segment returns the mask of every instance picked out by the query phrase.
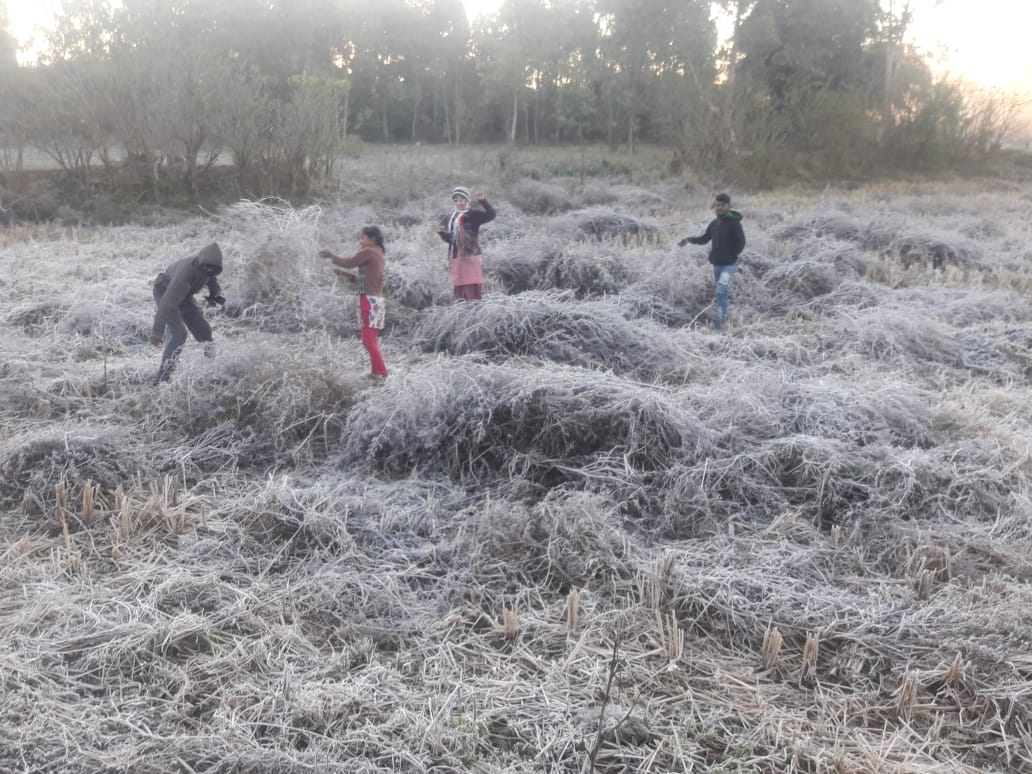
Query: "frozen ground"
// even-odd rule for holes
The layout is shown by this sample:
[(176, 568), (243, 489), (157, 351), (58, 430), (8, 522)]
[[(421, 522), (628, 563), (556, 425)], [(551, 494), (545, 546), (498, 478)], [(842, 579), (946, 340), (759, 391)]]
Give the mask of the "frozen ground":
[[(1031, 189), (1003, 183), (903, 186), (737, 196), (750, 242), (732, 289), (733, 326), (720, 334), (707, 329), (712, 295), (703, 248), (677, 249), (676, 238), (703, 229), (711, 192), (631, 174), (616, 180), (581, 174), (471, 176), (458, 155), (439, 161), (415, 153), (354, 164), (336, 196), (317, 207), (246, 203), (160, 226), (81, 229), (17, 226), (0, 232), (0, 631), (0, 770), (32, 772), (327, 772), (1032, 771), (1032, 519), (1029, 448), (1032, 311)], [(211, 361), (191, 342), (170, 385), (148, 386), (159, 356), (146, 340), (152, 314), (149, 284), (159, 270), (214, 238), (224, 247), (227, 313), (213, 319), (220, 354)], [(324, 246), (346, 253), (366, 222), (387, 230), (390, 323), (381, 341), (392, 375), (385, 387), (369, 386), (351, 297), (315, 255)], [(435, 220), (454, 182), (485, 188), (501, 215), (481, 232), (490, 278), (484, 303), (452, 307)], [(628, 237), (584, 238), (586, 222), (639, 227)]]

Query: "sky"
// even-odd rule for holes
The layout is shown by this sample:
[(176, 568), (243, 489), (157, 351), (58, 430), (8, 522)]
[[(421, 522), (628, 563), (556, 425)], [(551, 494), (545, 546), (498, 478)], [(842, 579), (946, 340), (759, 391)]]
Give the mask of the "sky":
[[(911, 31), (914, 42), (940, 62), (936, 67), (987, 87), (1004, 89), (1032, 95), (1032, 47), (1027, 39), (1032, 25), (1032, 3), (1027, 0), (914, 0), (917, 10)], [(50, 18), (59, 0), (6, 0), (13, 34), (23, 43), (30, 37), (34, 26)], [(503, 0), (462, 0), (470, 18), (497, 10)]]

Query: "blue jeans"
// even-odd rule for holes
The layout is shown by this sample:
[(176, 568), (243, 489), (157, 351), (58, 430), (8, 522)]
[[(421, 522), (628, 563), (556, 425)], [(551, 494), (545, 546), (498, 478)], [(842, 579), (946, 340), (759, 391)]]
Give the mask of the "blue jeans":
[(718, 314), (715, 327), (719, 330), (727, 320), (728, 316), (729, 294), (729, 289), (732, 277), (736, 268), (735, 264), (723, 266), (714, 265), (713, 268), (716, 291), (716, 297), (718, 304)]

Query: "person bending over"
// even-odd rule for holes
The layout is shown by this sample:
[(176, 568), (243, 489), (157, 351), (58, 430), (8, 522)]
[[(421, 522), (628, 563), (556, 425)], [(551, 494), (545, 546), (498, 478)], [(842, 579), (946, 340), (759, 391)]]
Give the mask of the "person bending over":
[(150, 341), (155, 346), (165, 344), (160, 367), (154, 379), (155, 384), (169, 380), (176, 360), (187, 338), (188, 330), (198, 342), (204, 343), (205, 357), (213, 357), (215, 353), (211, 327), (194, 300), (194, 295), (206, 286), (208, 290), (207, 306), (226, 305), (217, 278), (222, 271), (222, 253), (217, 243), (212, 242), (195, 255), (175, 262), (157, 276), (153, 284), (153, 294), (156, 310)]

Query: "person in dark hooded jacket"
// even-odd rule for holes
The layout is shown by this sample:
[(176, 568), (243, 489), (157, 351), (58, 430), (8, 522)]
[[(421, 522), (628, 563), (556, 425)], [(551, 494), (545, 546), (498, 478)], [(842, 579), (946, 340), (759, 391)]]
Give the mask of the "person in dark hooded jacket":
[(194, 299), (194, 295), (204, 287), (208, 289), (207, 306), (225, 305), (217, 278), (222, 270), (222, 252), (214, 241), (202, 249), (197, 255), (177, 261), (155, 278), (153, 289), (156, 311), (150, 341), (155, 347), (165, 343), (161, 364), (154, 383), (168, 381), (174, 368), (175, 360), (186, 341), (188, 330), (197, 341), (205, 344), (205, 356), (213, 357), (212, 329)]
[(741, 222), (743, 216), (738, 212), (731, 209), (731, 200), (728, 194), (723, 193), (716, 195), (713, 207), (716, 216), (702, 235), (695, 237), (686, 237), (677, 243), (682, 247), (689, 243), (699, 245), (710, 243), (709, 262), (712, 266), (714, 275), (716, 300), (718, 305), (718, 312), (715, 327), (718, 331), (727, 322), (729, 302), (729, 289), (738, 258), (745, 246), (746, 241)]

